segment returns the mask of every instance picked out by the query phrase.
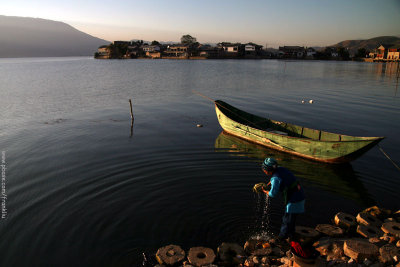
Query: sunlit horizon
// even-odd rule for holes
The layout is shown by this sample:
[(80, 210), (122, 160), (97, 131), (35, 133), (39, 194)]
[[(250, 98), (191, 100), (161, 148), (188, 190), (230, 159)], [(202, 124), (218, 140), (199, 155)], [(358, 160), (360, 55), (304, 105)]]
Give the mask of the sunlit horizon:
[[(182, 1), (177, 1), (172, 4), (160, 0), (156, 0), (149, 4), (139, 1), (128, 2), (121, 0), (111, 2), (106, 0), (81, 2), (75, 1), (59, 1), (55, 3), (48, 0), (40, 0), (33, 3), (26, 0), (17, 0), (8, 2), (2, 4), (1, 15), (39, 18), (65, 22), (79, 30), (91, 35), (108, 41), (137, 39), (142, 40), (172, 41), (177, 43), (182, 35), (189, 34), (197, 38), (200, 43), (216, 43), (224, 41), (233, 42), (252, 42), (269, 47), (277, 47), (283, 45), (322, 46), (332, 45), (345, 40), (368, 39), (380, 36), (399, 36), (400, 14), (400, 2), (393, 0), (384, 2), (373, 0), (344, 1), (324, 2), (314, 0), (298, 2), (292, 1), (228, 1), (222, 0), (215, 3), (207, 0), (201, 3)], [(377, 6), (382, 7), (382, 12), (377, 12)]]

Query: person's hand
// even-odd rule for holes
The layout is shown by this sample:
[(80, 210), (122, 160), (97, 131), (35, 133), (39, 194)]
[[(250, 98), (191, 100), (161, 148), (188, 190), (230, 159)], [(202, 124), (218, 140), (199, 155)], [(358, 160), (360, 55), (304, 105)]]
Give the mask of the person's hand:
[(269, 194), (269, 190), (267, 190), (263, 188), (262, 191), (266, 194), (268, 195)]
[(261, 191), (262, 191), (266, 190), (267, 186), (265, 183), (257, 183), (259, 184), (255, 184), (253, 188), (253, 191), (257, 193)]

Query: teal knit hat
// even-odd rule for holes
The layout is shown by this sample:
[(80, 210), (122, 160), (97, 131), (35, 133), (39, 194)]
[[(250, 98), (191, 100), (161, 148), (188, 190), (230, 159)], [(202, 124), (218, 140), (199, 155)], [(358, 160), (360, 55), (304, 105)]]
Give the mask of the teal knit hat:
[(278, 165), (277, 161), (273, 158), (266, 158), (263, 163), (262, 166), (262, 168), (268, 171), (270, 171), (275, 170), (278, 166)]

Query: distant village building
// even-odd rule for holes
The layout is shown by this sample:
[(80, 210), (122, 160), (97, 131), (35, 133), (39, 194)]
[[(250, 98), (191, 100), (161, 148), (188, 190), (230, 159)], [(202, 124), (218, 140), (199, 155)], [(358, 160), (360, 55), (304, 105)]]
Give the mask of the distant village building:
[(242, 49), (241, 49), (243, 45), (239, 43), (236, 43), (223, 42), (218, 44), (218, 46), (222, 49), (224, 58), (225, 57), (237, 57), (242, 54)]
[(379, 60), (380, 59), (382, 60), (387, 58), (387, 51), (388, 53), (387, 45), (383, 45), (379, 46), (376, 50), (376, 56), (375, 58)]
[(219, 47), (214, 47), (210, 45), (202, 45), (198, 48), (198, 52), (200, 57), (211, 58), (217, 58), (221, 57), (222, 53), (222, 49)]
[(392, 47), (389, 46), (391, 45), (387, 45), (383, 44), (378, 47), (371, 52), (370, 52), (368, 56), (375, 61), (399, 61), (400, 59), (400, 48)]
[(304, 47), (296, 46), (282, 46), (284, 47), (279, 47), (279, 51), (280, 51), (284, 58), (302, 58), (305, 54), (305, 49)]
[(336, 47), (326, 47), (325, 50), (325, 55), (326, 53), (328, 57), (329, 56), (333, 58), (338, 58), (339, 56), (338, 48)]
[(263, 46), (252, 43), (248, 43), (244, 45), (244, 52), (245, 56), (255, 56), (259, 54), (262, 49)]
[(141, 50), (140, 52), (140, 47), (136, 45), (132, 45), (132, 44), (128, 46), (127, 51), (125, 57), (126, 58), (137, 58), (140, 54)]
[(160, 52), (160, 47), (156, 45), (143, 45), (142, 48), (143, 51), (146, 52)]
[(256, 52), (256, 45), (251, 44), (250, 42), (249, 44), (245, 44), (245, 53), (248, 54), (255, 54)]
[(151, 51), (153, 52), (147, 51), (146, 54), (146, 56), (154, 59), (158, 58), (158, 59), (162, 57), (161, 52), (157, 51)]
[(400, 49), (396, 48), (389, 48), (388, 50), (387, 59), (390, 60), (398, 61), (400, 58)]
[(166, 51), (164, 51), (165, 56), (169, 57), (186, 58), (189, 56), (188, 50), (188, 46), (180, 44), (176, 45), (171, 45), (167, 47)]
[(309, 58), (314, 58), (317, 52), (316, 51), (316, 50), (311, 47), (308, 47), (306, 50), (306, 57)]
[(104, 45), (99, 47), (97, 53), (98, 53), (97, 58), (99, 58), (108, 59), (110, 56), (110, 51), (107, 45)]

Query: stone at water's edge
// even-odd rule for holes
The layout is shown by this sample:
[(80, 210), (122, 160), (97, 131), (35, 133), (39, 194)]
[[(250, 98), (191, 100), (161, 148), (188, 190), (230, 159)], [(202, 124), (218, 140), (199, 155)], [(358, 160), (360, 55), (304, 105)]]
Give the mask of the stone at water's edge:
[(336, 225), (347, 230), (351, 228), (356, 226), (356, 218), (352, 215), (346, 213), (340, 212), (336, 214), (334, 218), (334, 221)]
[(389, 217), (391, 216), (392, 212), (391, 210), (380, 208), (376, 206), (372, 206), (364, 210), (363, 212), (366, 212), (373, 216), (374, 216), (380, 219), (380, 220), (384, 220)]
[(367, 226), (376, 227), (380, 228), (383, 222), (376, 217), (366, 212), (362, 212), (357, 215), (356, 219), (359, 224), (362, 224)]
[(397, 211), (393, 213), (393, 217), (398, 221), (396, 222), (400, 222), (400, 210)]
[(192, 265), (200, 267), (200, 266), (207, 265), (213, 263), (216, 257), (215, 253), (214, 252), (211, 248), (201, 247), (194, 247), (190, 249), (188, 253), (188, 257), (187, 257), (189, 261)]
[(394, 258), (397, 257), (397, 259), (400, 259), (400, 254), (398, 248), (397, 249), (394, 245), (388, 244), (383, 246), (379, 249), (380, 256), (379, 257), (379, 258), (382, 263), (387, 264), (391, 264), (395, 263), (395, 262)]
[(183, 249), (179, 246), (170, 244), (172, 245), (169, 245), (161, 248), (157, 250), (156, 257), (157, 261), (161, 264), (165, 264), (172, 265), (176, 264), (182, 261), (185, 257), (185, 253)]
[(319, 232), (328, 236), (333, 237), (339, 237), (343, 235), (344, 234), (344, 230), (342, 228), (329, 224), (318, 224), (315, 229)]
[(253, 251), (252, 255), (261, 256), (266, 256), (271, 254), (272, 252), (272, 248), (260, 248), (262, 249), (257, 249)]
[(374, 226), (369, 226), (362, 224), (361, 224), (357, 226), (357, 233), (366, 238), (368, 238), (379, 237), (383, 235), (383, 232), (378, 228)]
[(383, 224), (381, 228), (384, 232), (392, 235), (398, 238), (400, 238), (400, 223), (396, 222), (387, 222)]
[(251, 240), (246, 241), (244, 248), (245, 252), (249, 254), (260, 256), (270, 255), (272, 252), (272, 248), (270, 247), (265, 247), (261, 246), (267, 241), (263, 241), (251, 239)]
[(244, 261), (242, 260), (245, 256), (245, 252), (243, 248), (239, 245), (235, 243), (227, 243), (223, 242), (217, 249), (217, 252), (220, 259), (224, 266), (229, 266), (238, 265), (242, 263)]
[[(395, 216), (385, 218), (381, 228), (385, 233), (378, 228), (361, 224), (357, 225), (355, 216), (339, 212), (335, 217), (335, 222), (343, 228), (328, 224), (318, 224), (315, 229), (301, 226), (296, 227), (296, 234), (301, 245), (301, 249), (308, 248), (310, 241), (317, 239), (313, 246), (320, 254), (316, 261), (314, 257), (303, 258), (290, 251), (290, 245), (285, 241), (273, 239), (263, 240), (249, 239), (243, 249), (240, 245), (233, 243), (223, 243), (217, 248), (218, 256), (213, 255), (214, 251), (210, 253), (203, 251), (208, 248), (199, 247), (190, 249), (187, 260), (183, 262), (185, 253), (182, 249), (183, 256), (179, 252), (180, 247), (172, 245), (159, 249), (156, 256), (161, 265), (157, 266), (169, 266), (169, 265), (194, 267), (203, 266), (211, 267), (220, 266), (237, 266), (260, 267), (277, 265), (294, 266), (318, 266), (317, 262), (319, 258), (319, 264), (330, 267), (349, 266), (353, 267), (357, 266), (381, 267), (388, 265), (400, 267), (400, 224), (394, 218), (400, 218)], [(359, 213), (358, 221), (369, 220), (368, 224), (381, 222), (377, 219), (370, 220), (373, 215), (364, 213)], [(354, 225), (357, 226), (357, 232), (367, 239), (357, 238)], [(173, 258), (181, 255), (178, 260)], [(205, 259), (211, 254), (211, 259)], [(339, 238), (333, 236), (343, 235)], [(321, 233), (325, 235), (321, 238)], [(167, 259), (162, 259), (163, 255)], [(212, 264), (216, 258), (216, 262)]]
[(379, 237), (371, 237), (373, 238), (369, 238), (368, 241), (373, 244), (377, 245), (379, 247), (383, 246), (383, 245), (387, 243)]
[(320, 233), (313, 228), (301, 226), (296, 226), (295, 231), (296, 235), (301, 239), (306, 240), (316, 240), (320, 235)]
[(378, 254), (379, 254), (378, 247), (375, 245), (365, 241), (350, 239), (351, 240), (346, 240), (344, 243), (344, 247), (343, 247), (345, 255), (355, 260), (359, 263), (363, 262), (366, 259), (373, 259), (377, 258)]
[(282, 257), (286, 254), (278, 247), (273, 247), (272, 250), (272, 254), (278, 257)]
[(344, 242), (348, 239), (344, 238), (333, 238), (325, 237), (320, 239), (316, 242), (313, 245), (318, 252), (323, 256), (327, 256), (327, 258), (332, 259), (340, 259), (344, 254), (343, 248), (344, 244)]

